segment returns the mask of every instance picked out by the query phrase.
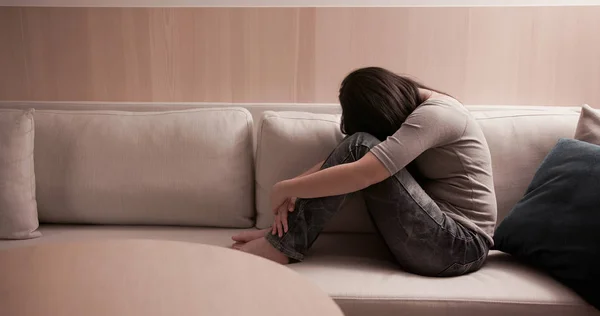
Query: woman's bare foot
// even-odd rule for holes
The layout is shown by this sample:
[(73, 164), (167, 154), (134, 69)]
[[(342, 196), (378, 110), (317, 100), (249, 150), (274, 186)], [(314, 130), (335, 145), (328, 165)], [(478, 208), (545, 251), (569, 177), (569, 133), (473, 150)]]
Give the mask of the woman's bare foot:
[(263, 234), (262, 237), (255, 239), (244, 244), (234, 249), (236, 249), (262, 257), (273, 261), (282, 264), (289, 264), (289, 258), (272, 246), (266, 239)]
[(231, 245), (232, 250), (233, 249), (240, 250), (240, 248), (246, 243), (242, 242), (235, 242), (235, 243)]
[(242, 232), (234, 236), (232, 236), (232, 240), (236, 242), (236, 244), (239, 243), (246, 243), (259, 238), (264, 237), (267, 233), (267, 232), (271, 231), (271, 227), (266, 229), (258, 230), (251, 230)]

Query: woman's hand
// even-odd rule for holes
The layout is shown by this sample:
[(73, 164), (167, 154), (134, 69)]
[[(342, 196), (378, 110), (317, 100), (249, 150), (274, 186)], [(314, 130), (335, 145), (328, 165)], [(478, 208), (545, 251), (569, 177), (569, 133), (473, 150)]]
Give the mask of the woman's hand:
[(295, 208), (295, 203), (297, 198), (293, 197), (288, 197), (285, 201), (277, 210), (275, 214), (274, 222), (272, 228), (272, 234), (274, 235), (276, 234), (282, 237), (283, 233), (288, 231), (288, 222), (287, 220), (289, 212), (293, 212)]
[(271, 206), (275, 216), (274, 218), (274, 222), (272, 226), (272, 234), (275, 235), (276, 234), (280, 237), (282, 237), (284, 232), (288, 232), (288, 212), (293, 212), (295, 204), (296, 198), (287, 196), (285, 195), (282, 182), (279, 182), (273, 186), (271, 193)]
[(297, 198), (295, 197), (290, 197), (288, 201), (288, 210), (289, 212), (293, 212), (295, 209), (295, 205)]

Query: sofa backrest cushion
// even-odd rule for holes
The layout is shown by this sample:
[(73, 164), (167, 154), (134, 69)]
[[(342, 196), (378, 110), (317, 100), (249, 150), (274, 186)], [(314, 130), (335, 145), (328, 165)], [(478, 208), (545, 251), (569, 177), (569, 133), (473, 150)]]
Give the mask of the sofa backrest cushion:
[[(257, 139), (256, 160), (256, 204), (258, 215), (256, 224), (258, 228), (265, 228), (270, 226), (273, 220), (269, 197), (271, 187), (279, 181), (295, 177), (321, 161), (325, 160), (338, 143), (342, 140), (343, 136), (339, 130), (339, 115), (333, 114), (318, 114), (303, 112), (281, 112), (265, 111), (259, 122)], [(345, 203), (344, 211), (334, 217), (326, 228), (327, 231), (348, 232), (355, 232), (372, 231), (369, 218), (360, 198), (354, 197)]]
[(230, 227), (251, 227), (254, 223), (254, 191), (252, 145), (252, 118), (247, 110), (240, 108), (222, 108), (159, 112), (83, 111), (36, 110), (35, 164), (38, 210), (40, 222), (47, 223), (172, 225)]
[(492, 158), (494, 182), (497, 199), (498, 209), (497, 225), (498, 225), (523, 196), (541, 162), (557, 143), (560, 138), (573, 138), (579, 115), (578, 110), (555, 108), (542, 108), (538, 110), (519, 109), (505, 110), (472, 111), (483, 130), (491, 152)]
[[(482, 127), (489, 145), (492, 156), (494, 180), (498, 205), (498, 224), (522, 196), (542, 160), (561, 137), (573, 137), (579, 114), (577, 109), (569, 108), (545, 107), (474, 107), (469, 108)], [(257, 144), (256, 169), (256, 183), (257, 227), (262, 228), (268, 227), (272, 222), (272, 212), (269, 205), (269, 190), (276, 182), (296, 176), (328, 156), (343, 136), (339, 130), (340, 115), (293, 112), (265, 112), (259, 122)], [(363, 203), (357, 194), (350, 199), (327, 227), (325, 231), (344, 232), (368, 232), (374, 230)]]

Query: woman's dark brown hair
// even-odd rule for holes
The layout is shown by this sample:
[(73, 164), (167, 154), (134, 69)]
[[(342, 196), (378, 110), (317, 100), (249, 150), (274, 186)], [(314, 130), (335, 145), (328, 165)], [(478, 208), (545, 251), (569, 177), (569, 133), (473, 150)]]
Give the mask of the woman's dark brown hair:
[(385, 69), (377, 67), (369, 67), (354, 70), (343, 80), (339, 92), (339, 99), (342, 109), (342, 117), (340, 127), (343, 134), (350, 135), (359, 132), (366, 132), (382, 140), (395, 133), (406, 119), (424, 100), (420, 97), (419, 88), (435, 91), (410, 78), (398, 75)]

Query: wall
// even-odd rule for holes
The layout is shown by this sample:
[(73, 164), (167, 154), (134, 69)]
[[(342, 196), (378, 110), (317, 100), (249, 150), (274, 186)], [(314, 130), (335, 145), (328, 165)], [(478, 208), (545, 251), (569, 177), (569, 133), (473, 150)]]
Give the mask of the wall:
[(125, 0), (0, 0), (0, 6), (28, 6), (61, 7), (274, 7), (299, 7), (308, 6), (312, 7), (335, 6), (407, 6), (416, 7), (441, 6), (445, 7), (460, 6), (551, 6), (600, 5), (600, 0), (242, 0)]
[(575, 6), (571, 7), (408, 7), (228, 8), (68, 8), (0, 7), (0, 100), (217, 102), (336, 102), (338, 84), (346, 73), (359, 66), (376, 65), (415, 76), (427, 84), (450, 93), (469, 104), (520, 104), (573, 105), (583, 103), (600, 106), (600, 6)]

